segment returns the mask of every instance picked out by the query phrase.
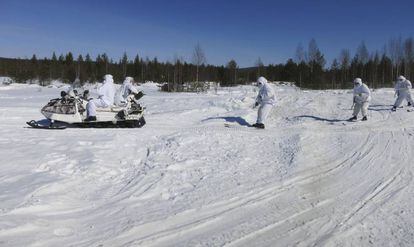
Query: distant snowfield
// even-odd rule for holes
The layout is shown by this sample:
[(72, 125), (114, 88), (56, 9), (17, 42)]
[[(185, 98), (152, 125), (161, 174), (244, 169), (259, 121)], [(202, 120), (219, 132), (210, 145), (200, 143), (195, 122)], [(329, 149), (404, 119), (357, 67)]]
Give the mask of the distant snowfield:
[[(349, 123), (341, 121), (350, 117), (352, 96), (349, 91), (302, 91), (286, 86), (276, 87), (278, 102), (270, 116), (266, 130), (257, 130), (241, 126), (255, 121), (256, 111), (251, 109), (256, 93), (252, 87), (240, 87), (202, 94), (178, 93), (171, 94), (158, 92), (153, 84), (144, 85), (147, 125), (140, 129), (87, 129), (41, 130), (26, 128), (25, 121), (42, 118), (39, 110), (48, 100), (59, 95), (60, 88), (41, 88), (35, 85), (12, 85), (0, 87), (0, 246), (371, 246), (414, 246), (414, 189), (413, 180), (414, 114), (402, 109), (393, 114), (389, 110), (394, 99), (392, 89), (376, 90), (374, 94), (368, 122)], [(231, 128), (224, 127), (224, 122), (232, 122)]]

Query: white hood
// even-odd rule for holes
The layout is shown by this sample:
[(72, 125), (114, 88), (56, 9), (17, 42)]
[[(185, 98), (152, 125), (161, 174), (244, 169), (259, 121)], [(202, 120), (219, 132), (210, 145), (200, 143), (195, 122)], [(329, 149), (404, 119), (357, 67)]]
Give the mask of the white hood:
[(400, 81), (404, 81), (407, 79), (403, 76), (401, 75), (396, 79)]
[(268, 83), (267, 79), (264, 77), (260, 77), (257, 79), (257, 83), (261, 86), (264, 85)]
[(113, 77), (112, 75), (108, 74), (104, 76), (104, 79), (103, 84), (105, 84), (109, 82), (112, 83), (114, 82)]
[(260, 89), (258, 95), (256, 99), (256, 102), (260, 104), (267, 104), (274, 105), (276, 101), (274, 90), (272, 88), (268, 83), (267, 79), (263, 77), (259, 77), (257, 81), (257, 82), (260, 87)]
[(134, 79), (132, 78), (134, 77), (126, 77), (123, 83), (124, 84), (132, 83)]

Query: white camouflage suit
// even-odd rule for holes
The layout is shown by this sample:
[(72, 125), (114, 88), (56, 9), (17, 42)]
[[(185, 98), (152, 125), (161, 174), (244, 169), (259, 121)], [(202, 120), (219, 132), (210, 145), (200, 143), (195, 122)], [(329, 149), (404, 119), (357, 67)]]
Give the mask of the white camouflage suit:
[(361, 112), (363, 117), (367, 116), (369, 104), (371, 100), (371, 94), (370, 90), (366, 84), (362, 83), (362, 81), (359, 77), (354, 80), (354, 86), (353, 90), (354, 102), (353, 116), (356, 117), (358, 116), (359, 112)]
[(126, 77), (122, 85), (118, 91), (117, 93), (115, 102), (117, 106), (118, 105), (121, 106), (125, 104), (130, 93), (132, 93), (137, 94), (138, 92), (137, 88), (132, 84), (133, 80), (133, 78), (131, 77)]
[(258, 95), (256, 99), (256, 104), (260, 105), (259, 106), (258, 112), (257, 123), (262, 124), (265, 122), (270, 112), (275, 104), (276, 100), (274, 91), (270, 85), (269, 85), (267, 80), (263, 77), (259, 77), (257, 82), (260, 88), (259, 91)]
[(103, 85), (98, 88), (98, 95), (99, 95), (98, 99), (94, 99), (90, 100), (87, 104), (87, 115), (88, 117), (92, 116), (96, 116), (96, 107), (103, 108), (109, 107), (114, 104), (114, 100), (116, 89), (115, 91), (115, 86), (113, 82), (113, 78), (112, 75), (105, 75), (103, 83)]
[(412, 87), (412, 85), (410, 81), (408, 80), (403, 76), (399, 76), (395, 85), (395, 92), (397, 96), (397, 98), (394, 104), (394, 109), (399, 107), (405, 99), (406, 100), (413, 106), (414, 104), (411, 94), (410, 90)]

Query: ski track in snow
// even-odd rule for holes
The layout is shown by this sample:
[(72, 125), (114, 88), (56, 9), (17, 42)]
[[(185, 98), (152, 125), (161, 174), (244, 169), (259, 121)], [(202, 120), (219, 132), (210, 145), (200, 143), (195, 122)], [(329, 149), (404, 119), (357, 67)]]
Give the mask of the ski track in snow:
[(0, 86), (0, 246), (348, 246), (412, 246), (414, 242), (414, 223), (412, 169), (414, 137), (413, 114), (403, 109), (391, 114), (389, 110), (394, 100), (391, 88), (374, 91), (368, 122), (351, 123), (344, 120), (350, 117), (351, 93), (346, 90), (324, 91), (303, 91), (285, 86), (276, 87), (278, 103), (271, 113), (265, 131), (242, 126), (255, 121), (256, 111), (251, 109), (257, 91), (249, 86), (230, 88), (204, 94), (160, 93), (153, 84), (144, 85), (147, 125), (140, 129), (89, 129), (37, 130), (26, 128), (25, 121), (42, 118), (39, 110), (48, 100), (57, 96), (61, 88), (43, 88), (33, 85)]

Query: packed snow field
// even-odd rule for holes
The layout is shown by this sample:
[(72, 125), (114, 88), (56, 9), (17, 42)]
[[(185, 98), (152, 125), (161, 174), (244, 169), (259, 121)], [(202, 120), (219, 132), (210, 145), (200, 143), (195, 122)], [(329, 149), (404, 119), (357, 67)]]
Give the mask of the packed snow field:
[(0, 246), (371, 246), (414, 246), (414, 188), (413, 179), (414, 113), (401, 109), (394, 113), (389, 112), (394, 99), (392, 89), (375, 90), (368, 121), (352, 123), (341, 121), (351, 116), (352, 94), (347, 90), (329, 91), (304, 91), (288, 86), (275, 86), (278, 103), (271, 113), (265, 130), (257, 130), (244, 126), (255, 121), (256, 113), (252, 108), (257, 91), (251, 86), (221, 89), (203, 94), (159, 92), (154, 84), (144, 85), (147, 125), (140, 129), (90, 129), (40, 130), (27, 128), (25, 122), (32, 119), (41, 119), (40, 109), (49, 99), (58, 97), (61, 88), (43, 88), (36, 85), (0, 85)]

